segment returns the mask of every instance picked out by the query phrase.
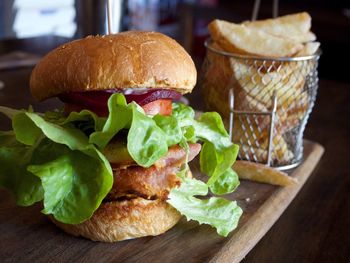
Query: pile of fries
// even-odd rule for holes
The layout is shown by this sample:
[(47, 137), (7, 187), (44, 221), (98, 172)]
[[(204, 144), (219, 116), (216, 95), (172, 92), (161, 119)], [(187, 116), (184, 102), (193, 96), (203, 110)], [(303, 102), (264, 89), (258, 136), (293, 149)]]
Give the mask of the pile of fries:
[[(311, 17), (305, 12), (272, 19), (236, 24), (219, 20), (215, 20), (209, 24), (209, 29), (212, 40), (210, 47), (219, 52), (214, 52), (209, 49), (204, 67), (202, 84), (204, 99), (208, 107), (219, 112), (228, 123), (229, 117), (229, 112), (228, 98), (229, 90), (233, 88), (235, 99), (235, 110), (254, 112), (267, 112), (272, 110), (272, 95), (276, 90), (277, 98), (277, 110), (275, 118), (271, 157), (273, 165), (286, 165), (295, 161), (299, 157), (293, 141), (287, 138), (288, 134), (297, 134), (310, 108), (310, 92), (305, 85), (311, 74), (314, 74), (317, 60), (309, 59), (301, 59), (297, 61), (290, 61), (281, 58), (310, 56), (316, 53), (320, 46), (311, 30)], [(266, 164), (271, 120), (268, 115), (242, 116), (237, 115), (234, 119), (233, 141), (241, 146), (240, 158)], [(234, 56), (222, 55), (222, 51), (233, 54)]]

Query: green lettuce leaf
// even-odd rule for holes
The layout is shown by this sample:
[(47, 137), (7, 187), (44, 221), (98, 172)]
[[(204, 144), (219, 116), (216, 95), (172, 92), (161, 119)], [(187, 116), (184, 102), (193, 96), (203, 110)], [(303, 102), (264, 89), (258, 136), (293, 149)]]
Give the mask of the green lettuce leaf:
[(108, 103), (109, 115), (102, 129), (103, 130), (96, 130), (90, 137), (90, 142), (96, 144), (102, 150), (116, 134), (123, 129), (130, 127), (132, 119), (132, 111), (131, 107), (128, 107), (125, 97), (121, 94), (114, 94), (109, 98)]
[(26, 167), (30, 164), (40, 164), (51, 160), (57, 158), (57, 150), (52, 148), (53, 142), (42, 137), (35, 143), (37, 144), (31, 146), (25, 145), (17, 141), (13, 132), (0, 132), (0, 185), (1, 185), (12, 191), (15, 197), (17, 204), (23, 206), (29, 206), (43, 199), (43, 191), (40, 179), (28, 171)]
[(198, 180), (187, 178), (182, 181), (181, 186), (172, 190), (169, 194), (169, 199), (166, 201), (176, 209), (189, 220), (194, 220), (202, 224), (206, 224), (210, 225), (216, 229), (218, 234), (226, 237), (231, 231), (237, 227), (239, 219), (242, 213), (242, 210), (235, 201), (230, 201), (223, 198), (213, 197), (206, 199), (201, 199), (194, 197), (195, 195), (200, 196), (205, 196), (208, 192), (208, 186), (204, 183)]
[[(97, 158), (104, 162), (105, 165), (112, 175), (112, 171), (108, 161), (101, 152), (98, 151), (94, 145), (89, 143), (88, 137), (80, 130), (74, 127), (65, 126), (61, 126), (57, 124), (46, 121), (44, 118), (35, 113), (26, 112), (18, 114), (22, 115), (20, 119), (27, 119), (21, 123), (13, 124), (14, 132), (18, 141), (24, 143), (32, 142), (37, 140), (39, 136), (37, 130), (40, 129), (42, 134), (52, 141), (56, 143), (61, 144), (68, 146), (72, 150), (77, 150), (82, 152), (92, 157)], [(13, 119), (13, 123), (17, 120), (16, 115)], [(28, 138), (32, 138), (29, 141)]]
[[(44, 213), (51, 213), (59, 221), (67, 223), (79, 223), (89, 218), (98, 207), (111, 188), (113, 183), (112, 169), (107, 159), (94, 145), (90, 143), (85, 133), (74, 126), (73, 121), (82, 121), (83, 114), (70, 115), (70, 121), (60, 120), (52, 115), (48, 118), (32, 112), (19, 111), (12, 118), (14, 131), (12, 137), (16, 136), (18, 147), (8, 146), (4, 139), (0, 140), (0, 161), (2, 165), (0, 169), (0, 183), (14, 193), (19, 205), (29, 205), (44, 198)], [(64, 178), (71, 178), (71, 185), (64, 183)], [(53, 182), (62, 180), (62, 184)], [(12, 180), (9, 174), (13, 175)]]
[(209, 186), (213, 185), (218, 179), (226, 170), (232, 166), (236, 159), (238, 154), (239, 147), (231, 142), (222, 122), (221, 118), (219, 114), (215, 112), (209, 112), (201, 115), (201, 116), (198, 120), (198, 122), (194, 123), (197, 137), (204, 142), (203, 149), (201, 152), (201, 171), (211, 176), (208, 182)]
[(196, 132), (193, 126), (184, 126), (183, 128), (182, 126), (183, 136), (184, 138), (183, 139), (189, 142), (193, 143), (197, 142)]
[(40, 136), (42, 136), (42, 132), (41, 129), (34, 125), (32, 121), (28, 117), (25, 112), (21, 112), (13, 116), (12, 121), (12, 126), (15, 132), (18, 141), (26, 145), (34, 145)]
[(174, 139), (173, 135), (168, 136), (163, 132), (162, 128), (169, 130), (164, 124), (162, 127), (157, 126), (156, 122), (150, 117), (144, 114), (143, 109), (135, 103), (127, 104), (125, 98), (122, 94), (113, 94), (108, 101), (109, 116), (102, 130), (94, 132), (90, 137), (90, 142), (95, 144), (102, 150), (116, 134), (123, 129), (129, 129), (127, 143), (127, 148), (130, 155), (137, 164), (144, 167), (149, 167), (166, 154), (168, 148), (167, 142)]
[(29, 206), (43, 199), (43, 190), (39, 179), (35, 176), (27, 171), (26, 168), (27, 164), (31, 161), (34, 148), (17, 142), (15, 136), (12, 132), (8, 133), (0, 132), (0, 184), (12, 192), (18, 205), (25, 206)]
[(99, 117), (94, 113), (88, 110), (83, 110), (79, 112), (71, 112), (67, 117), (62, 114), (62, 112), (47, 112), (44, 117), (44, 119), (62, 126), (68, 125), (72, 125), (78, 129), (82, 131), (87, 135), (89, 135), (96, 131), (98, 131), (102, 129), (107, 119), (103, 117)]
[(195, 114), (194, 110), (190, 107), (185, 105), (186, 104), (178, 103), (173, 103), (172, 106), (172, 116), (177, 119), (180, 120), (193, 119), (195, 118)]
[(150, 167), (156, 161), (166, 154), (168, 150), (166, 139), (165, 135), (161, 128), (157, 126), (154, 120), (137, 110), (136, 105), (132, 103), (131, 105), (132, 109), (132, 123), (128, 134), (127, 141), (127, 147), (130, 154), (133, 159), (141, 166), (146, 167)]
[(239, 178), (236, 172), (230, 168), (228, 168), (224, 173), (220, 175), (218, 179), (210, 187), (211, 192), (217, 195), (222, 195), (234, 192), (239, 185), (240, 184), (239, 179)]
[(177, 119), (172, 116), (169, 116), (157, 115), (153, 117), (153, 119), (158, 127), (160, 127), (164, 133), (166, 142), (168, 146), (171, 146), (179, 143), (183, 138), (182, 131), (178, 123)]
[[(177, 119), (180, 126), (187, 141), (195, 142), (199, 140), (204, 142), (202, 148), (200, 155), (200, 163), (201, 171), (209, 176), (208, 184), (212, 192), (218, 194), (226, 194), (231, 192), (239, 185), (239, 180), (234, 179), (234, 172), (228, 172), (231, 168), (237, 158), (239, 147), (231, 142), (219, 114), (214, 112), (203, 113), (198, 120), (193, 119), (194, 111), (189, 106), (174, 103), (174, 109), (173, 116)], [(230, 175), (230, 179), (225, 179), (226, 175)]]
[(110, 189), (111, 176), (108, 170), (101, 160), (89, 156), (79, 151), (71, 151), (66, 147), (54, 143), (52, 150), (57, 153), (62, 152), (62, 155), (58, 158), (40, 165), (32, 165), (28, 166), (28, 171), (38, 176), (41, 180), (44, 191), (44, 208), (43, 213), (48, 214), (52, 214), (58, 221), (69, 224), (78, 224), (90, 218), (94, 212), (100, 205), (103, 199), (108, 193)]

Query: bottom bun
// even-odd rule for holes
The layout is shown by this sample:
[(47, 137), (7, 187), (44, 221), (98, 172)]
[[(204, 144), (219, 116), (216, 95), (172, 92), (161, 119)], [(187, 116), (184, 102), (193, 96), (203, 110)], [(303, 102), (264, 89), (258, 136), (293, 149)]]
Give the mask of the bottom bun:
[(181, 217), (180, 213), (174, 208), (164, 201), (158, 200), (148, 200), (141, 198), (136, 198), (131, 200), (119, 201), (115, 201), (103, 203), (100, 206), (90, 219), (80, 224), (73, 225), (71, 224), (65, 224), (57, 221), (51, 217), (50, 218), (55, 224), (66, 232), (75, 236), (81, 236), (95, 241), (112, 242), (141, 237), (158, 235), (163, 233), (174, 226), (179, 221)]

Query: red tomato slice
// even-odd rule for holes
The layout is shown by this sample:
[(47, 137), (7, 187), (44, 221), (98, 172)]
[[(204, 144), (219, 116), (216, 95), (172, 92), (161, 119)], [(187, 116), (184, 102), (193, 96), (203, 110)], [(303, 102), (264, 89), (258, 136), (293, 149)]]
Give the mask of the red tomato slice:
[(168, 99), (161, 99), (154, 101), (144, 105), (142, 107), (147, 115), (154, 115), (158, 114), (163, 115), (171, 115), (172, 113), (172, 100)]

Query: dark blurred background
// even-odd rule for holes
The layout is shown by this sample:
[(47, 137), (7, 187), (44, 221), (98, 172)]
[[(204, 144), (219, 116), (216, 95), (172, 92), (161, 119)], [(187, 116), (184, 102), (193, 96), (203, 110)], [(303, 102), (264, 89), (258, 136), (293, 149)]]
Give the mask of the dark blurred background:
[[(54, 1), (38, 0), (0, 0), (0, 56), (9, 52), (22, 50), (28, 53), (41, 55), (58, 45), (71, 39), (83, 37), (90, 34), (106, 34), (106, 12), (104, 0), (58, 0)], [(203, 42), (208, 36), (207, 25), (211, 20), (217, 18), (237, 22), (251, 19), (255, 0), (131, 0), (125, 1), (115, 0), (113, 5), (114, 19), (113, 24), (114, 32), (133, 29), (146, 30), (157, 30), (169, 35), (176, 39), (188, 50), (199, 66), (205, 53)], [(348, 63), (350, 59), (350, 0), (285, 0), (278, 2), (278, 14), (282, 15), (304, 11), (309, 12), (312, 17), (312, 29), (321, 45), (323, 53), (321, 58), (319, 72), (321, 78), (333, 79), (340, 81), (349, 82)], [(261, 0), (258, 19), (272, 17), (273, 0)]]

